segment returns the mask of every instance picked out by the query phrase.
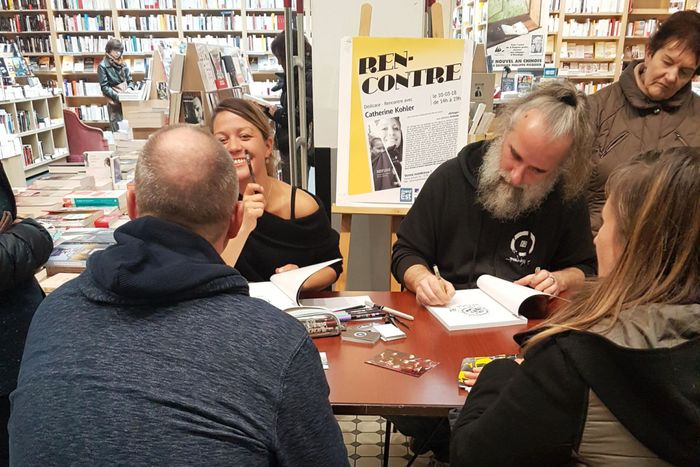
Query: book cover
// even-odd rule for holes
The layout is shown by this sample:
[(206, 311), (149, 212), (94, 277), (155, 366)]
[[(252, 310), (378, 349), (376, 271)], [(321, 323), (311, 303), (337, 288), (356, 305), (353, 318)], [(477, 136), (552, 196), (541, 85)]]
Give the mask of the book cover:
[(513, 359), (517, 358), (518, 356), (514, 354), (502, 354), (498, 355), (477, 357), (465, 357), (462, 361), (459, 373), (458, 374), (458, 386), (468, 391), (470, 390), (470, 387), (466, 385), (467, 377), (466, 373), (471, 372), (475, 369), (484, 367), (493, 360), (502, 358)]
[(204, 125), (205, 121), (205, 116), (203, 94), (201, 91), (184, 91), (180, 93), (180, 113), (178, 121), (181, 123), (186, 123), (198, 125)]
[(364, 362), (366, 363), (402, 373), (412, 376), (418, 377), (438, 365), (438, 362), (425, 358), (417, 357), (416, 355), (398, 351), (386, 350), (381, 353)]

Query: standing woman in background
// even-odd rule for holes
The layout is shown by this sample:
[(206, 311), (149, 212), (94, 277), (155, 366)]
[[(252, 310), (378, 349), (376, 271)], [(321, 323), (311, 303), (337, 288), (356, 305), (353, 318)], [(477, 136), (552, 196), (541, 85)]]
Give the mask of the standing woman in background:
[(15, 389), (26, 335), (35, 310), (43, 299), (44, 295), (33, 273), (47, 261), (54, 245), (50, 234), (40, 225), (32, 219), (18, 220), (15, 199), (8, 179), (0, 161), (0, 465), (6, 465), (9, 459), (7, 426), (10, 414), (9, 394)]
[(594, 171), (588, 193), (588, 202), (594, 236), (601, 224), (601, 212), (605, 199), (605, 186), (608, 176), (617, 166), (646, 151), (687, 146), (700, 146), (700, 98), (691, 91), (691, 79), (700, 73), (700, 13), (693, 11), (682, 11), (674, 14), (664, 21), (646, 46), (644, 60), (631, 62), (621, 75), (619, 81), (590, 96), (591, 116), (596, 136), (594, 142)]
[(124, 63), (123, 56), (123, 44), (117, 39), (110, 39), (107, 44), (105, 50), (106, 54), (104, 58), (98, 66), (98, 78), (103, 95), (108, 99), (108, 108), (110, 127), (111, 132), (118, 131), (118, 122), (123, 120), (122, 108), (118, 93), (127, 91), (127, 89), (133, 89), (134, 83), (128, 66)]

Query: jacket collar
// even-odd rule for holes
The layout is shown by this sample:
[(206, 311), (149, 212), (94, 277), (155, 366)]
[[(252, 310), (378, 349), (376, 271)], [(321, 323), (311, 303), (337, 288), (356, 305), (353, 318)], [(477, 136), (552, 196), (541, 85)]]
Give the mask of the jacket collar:
[(661, 108), (668, 111), (672, 111), (680, 107), (692, 98), (691, 82), (688, 83), (669, 99), (664, 101), (653, 101), (641, 91), (636, 81), (635, 75), (638, 64), (641, 70), (644, 66), (643, 61), (637, 60), (629, 64), (622, 73), (619, 80), (622, 92), (628, 102), (634, 107), (638, 109), (651, 111)]

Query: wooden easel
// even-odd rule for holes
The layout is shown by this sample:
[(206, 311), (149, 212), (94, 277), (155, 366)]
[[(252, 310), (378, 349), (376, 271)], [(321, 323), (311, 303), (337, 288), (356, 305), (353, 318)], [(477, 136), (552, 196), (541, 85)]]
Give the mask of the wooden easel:
[[(410, 207), (392, 208), (346, 207), (333, 204), (331, 208), (332, 213), (341, 215), (340, 241), (339, 245), (343, 260), (343, 273), (335, 284), (335, 291), (344, 291), (346, 288), (352, 220), (352, 215), (373, 215), (390, 216), (390, 246), (388, 254), (391, 258), (391, 249), (397, 238), (396, 234), (399, 224), (408, 211)], [(432, 31), (432, 37), (437, 38), (444, 37), (443, 29), (442, 8), (440, 4), (436, 2), (431, 7)], [(372, 8), (370, 4), (365, 3), (361, 7), (358, 36), (369, 36), (371, 23)], [(390, 291), (400, 291), (401, 287), (389, 270)]]

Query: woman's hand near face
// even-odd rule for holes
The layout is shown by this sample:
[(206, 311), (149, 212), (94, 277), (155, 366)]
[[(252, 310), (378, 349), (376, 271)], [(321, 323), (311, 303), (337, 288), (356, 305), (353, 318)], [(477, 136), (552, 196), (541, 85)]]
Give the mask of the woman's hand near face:
[(245, 233), (249, 233), (253, 231), (257, 225), (257, 219), (262, 216), (265, 208), (266, 202), (264, 194), (264, 189), (261, 185), (254, 183), (248, 183), (243, 196), (243, 220), (240, 230)]

